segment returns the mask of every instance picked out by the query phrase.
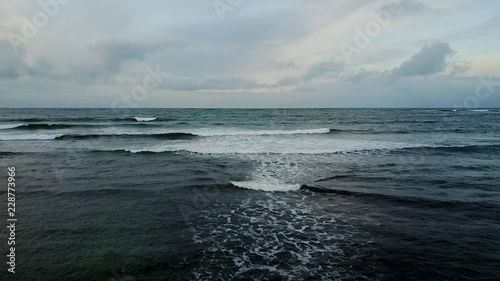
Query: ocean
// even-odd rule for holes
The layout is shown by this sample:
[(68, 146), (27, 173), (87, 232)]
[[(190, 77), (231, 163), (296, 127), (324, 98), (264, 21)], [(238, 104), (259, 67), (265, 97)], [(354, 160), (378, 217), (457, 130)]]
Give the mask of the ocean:
[[(8, 166), (16, 169), (16, 274), (7, 273), (7, 230), (2, 226), (3, 280), (32, 280), (43, 281), (66, 280), (104, 281), (159, 280), (500, 280), (500, 109), (120, 109), (0, 109), (0, 165), (2, 169), (2, 198), (6, 199)], [(2, 220), (7, 219), (7, 201), (3, 202)]]

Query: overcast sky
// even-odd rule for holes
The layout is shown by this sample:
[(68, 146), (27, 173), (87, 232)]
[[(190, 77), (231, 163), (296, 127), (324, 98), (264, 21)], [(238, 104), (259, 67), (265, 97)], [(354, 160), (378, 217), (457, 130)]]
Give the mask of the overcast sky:
[(2, 0), (0, 4), (0, 107), (297, 107), (500, 107), (500, 0), (412, 0), (390, 1), (353, 0), (338, 1), (326, 0), (146, 0), (140, 1), (108, 0), (46, 0), (34, 1)]

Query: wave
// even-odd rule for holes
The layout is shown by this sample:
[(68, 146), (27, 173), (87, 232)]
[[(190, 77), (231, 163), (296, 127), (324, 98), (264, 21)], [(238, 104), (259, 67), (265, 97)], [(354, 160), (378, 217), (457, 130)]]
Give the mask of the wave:
[[(144, 122), (140, 122), (136, 123), (108, 124), (55, 124), (41, 123), (19, 124), (10, 126), (6, 126), (5, 130), (6, 129), (25, 130), (54, 130), (76, 128), (105, 128), (110, 127), (108, 128), (127, 127), (156, 127), (156, 126), (160, 127), (161, 125), (157, 124), (153, 124)], [(0, 129), (4, 129), (1, 127), (0, 125)]]
[(10, 129), (34, 130), (42, 130), (40, 129), (49, 130), (53, 130), (70, 128), (75, 127), (82, 127), (86, 125), (61, 124), (44, 124), (46, 123), (35, 124), (29, 123), (31, 124), (22, 124), (16, 127)]
[[(260, 131), (225, 129), (212, 129), (190, 130), (175, 132), (152, 134), (131, 133), (115, 134), (70, 134), (48, 135), (37, 134), (29, 135), (23, 135), (1, 136), (0, 140), (48, 140), (52, 139), (59, 140), (65, 140), (69, 139), (78, 140), (104, 138), (125, 138), (129, 139), (138, 138), (167, 139), (191, 139), (197, 137), (231, 136), (252, 136), (275, 135), (313, 134), (322, 134), (329, 133), (330, 129), (323, 128), (321, 129), (297, 130), (292, 130), (288, 131), (284, 130), (264, 130)], [(51, 128), (51, 126), (47, 124), (33, 124), (30, 128)]]
[(170, 121), (175, 121), (178, 119), (174, 118), (167, 118), (149, 117), (136, 117), (115, 118), (109, 119), (107, 120), (114, 121), (132, 121), (144, 123), (146, 122), (159, 121), (165, 121), (163, 122)]
[(204, 129), (192, 130), (193, 133), (197, 135), (206, 137), (219, 136), (254, 136), (277, 135), (286, 135), (309, 134), (327, 134), (331, 132), (338, 131), (333, 129), (323, 128), (317, 129), (308, 129), (286, 130), (250, 130), (228, 129)]
[(71, 134), (63, 135), (55, 137), (55, 140), (86, 140), (91, 139), (112, 138), (120, 138), (127, 139), (146, 138), (167, 140), (190, 139), (197, 137), (196, 135), (188, 133), (160, 133), (158, 134), (83, 134), (85, 135)]
[(339, 123), (346, 124), (434, 124), (439, 122), (440, 121), (432, 120), (389, 120), (385, 121), (367, 120), (361, 120), (359, 121), (342, 121)]
[(0, 135), (0, 141), (15, 141), (36, 140), (53, 140), (60, 136), (62, 136), (61, 134), (57, 135), (51, 134), (19, 134), (17, 135)]
[(21, 153), (13, 152), (1, 152), (0, 150), (0, 156), (15, 156), (20, 154)]
[(251, 181), (233, 181), (230, 183), (234, 186), (246, 189), (255, 190), (257, 190), (269, 192), (282, 192), (299, 190), (302, 186), (299, 184), (295, 184), (273, 183), (267, 182)]
[(0, 126), (0, 130), (12, 129), (25, 125), (23, 124), (1, 124)]
[(379, 141), (351, 141), (347, 142), (341, 139), (331, 138), (309, 138), (297, 140), (286, 138), (253, 138), (232, 137), (220, 139), (201, 138), (196, 141), (188, 142), (164, 143), (130, 151), (131, 153), (150, 152), (154, 153), (173, 152), (184, 152), (197, 154), (214, 155), (257, 155), (261, 154), (270, 155), (320, 155), (356, 153), (368, 153), (391, 150), (415, 146), (419, 144), (400, 143)]
[(486, 202), (463, 201), (451, 200), (446, 200), (446, 201), (433, 198), (388, 194), (374, 192), (356, 191), (351, 190), (327, 188), (303, 184), (300, 188), (300, 190), (307, 190), (316, 193), (335, 194), (343, 196), (352, 196), (362, 198), (366, 198), (370, 200), (382, 200), (404, 205), (412, 205), (416, 204), (420, 207), (429, 208), (457, 208), (463, 211), (463, 206), (469, 206), (471, 210), (483, 210), (493, 214), (498, 213), (498, 205)]
[(20, 118), (18, 119), (8, 119), (8, 121), (12, 121), (29, 122), (40, 122), (45, 121), (45, 119), (37, 118)]
[(372, 134), (376, 135), (383, 134), (404, 134), (427, 133), (469, 133), (473, 132), (474, 128), (465, 129), (453, 128), (431, 128), (427, 129), (389, 129), (385, 130), (375, 129), (329, 129), (333, 133), (341, 133), (364, 134)]
[(463, 153), (480, 152), (488, 152), (500, 150), (500, 144), (484, 144), (482, 145), (466, 145), (444, 146), (427, 146), (413, 147), (403, 148), (402, 151), (409, 150), (413, 151), (417, 150), (425, 152), (448, 152), (446, 153), (455, 152)]
[[(108, 153), (127, 154), (156, 154), (158, 153), (147, 151), (137, 151), (130, 149), (94, 149), (89, 152), (94, 153)], [(161, 154), (170, 154), (175, 152), (170, 151), (166, 151)]]
[(136, 121), (141, 122), (145, 122), (154, 121), (158, 119), (154, 117), (133, 117)]
[[(260, 154), (271, 155), (286, 155), (290, 154), (303, 155), (333, 155), (338, 154), (342, 155), (353, 154), (365, 154), (384, 153), (388, 152), (395, 153), (416, 153), (419, 151), (423, 153), (448, 153), (452, 152), (467, 153), (475, 152), (478, 153), (485, 153), (500, 150), (500, 145), (480, 145), (458, 146), (433, 146), (418, 144), (390, 143), (373, 143), (375, 142), (360, 143), (350, 146), (335, 147), (335, 143), (318, 144), (319, 147), (311, 148), (309, 144), (300, 143), (295, 145), (283, 146), (279, 145), (283, 149), (276, 149), (267, 145), (260, 146), (260, 144), (253, 146), (250, 144), (242, 144), (242, 147), (232, 147), (230, 143), (217, 143), (211, 142), (206, 144), (197, 142), (191, 143), (179, 143), (163, 144), (145, 148), (125, 149), (119, 150), (134, 154), (139, 153), (187, 153), (191, 154), (222, 155), (256, 155)], [(332, 178), (321, 179), (316, 182), (327, 181), (333, 179), (343, 179), (355, 176), (353, 175), (338, 175)], [(196, 136), (183, 136), (180, 138), (192, 138)], [(167, 135), (166, 139), (174, 139)]]
[(356, 176), (354, 175), (335, 175), (337, 176), (333, 176), (325, 178), (319, 179), (313, 182), (321, 182), (335, 180), (339, 179), (343, 179), (352, 178)]
[(113, 118), (107, 117), (59, 117), (37, 118), (22, 118), (6, 119), (2, 119), (2, 121), (17, 122), (30, 123), (53, 122), (101, 122), (112, 121), (116, 122), (127, 121), (141, 122), (160, 121), (175, 121), (178, 119), (172, 118), (167, 118), (145, 117), (141, 117), (137, 116), (135, 117), (111, 117)]

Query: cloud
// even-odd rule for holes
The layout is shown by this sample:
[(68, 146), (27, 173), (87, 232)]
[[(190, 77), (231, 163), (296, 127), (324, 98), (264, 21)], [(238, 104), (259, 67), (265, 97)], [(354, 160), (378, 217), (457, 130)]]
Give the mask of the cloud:
[(350, 72), (342, 74), (342, 78), (351, 82), (355, 83), (359, 83), (363, 80), (369, 77), (374, 76), (379, 76), (381, 73), (378, 71), (366, 70), (365, 68), (361, 68)]
[(400, 77), (417, 76), (423, 76), (438, 73), (444, 71), (447, 66), (447, 57), (454, 53), (454, 52), (447, 43), (436, 42), (431, 45), (423, 47), (417, 54), (413, 55), (410, 59), (405, 61), (398, 67), (392, 69), (391, 76), (396, 79)]
[(39, 59), (35, 60), (31, 63), (27, 63), (26, 52), (25, 48), (19, 48), (20, 52), (16, 55), (12, 50), (9, 40), (0, 40), (0, 79), (4, 79), (13, 80), (25, 77), (49, 77), (54, 74), (54, 65), (43, 59)]
[(330, 77), (339, 74), (344, 68), (344, 62), (339, 62), (335, 60), (330, 60), (328, 61), (322, 62), (311, 65), (302, 76), (298, 77), (288, 77), (278, 80), (275, 84), (271, 85), (275, 87), (286, 86), (296, 86), (301, 83), (310, 82), (316, 79)]
[(230, 90), (243, 90), (256, 89), (264, 86), (252, 80), (248, 79), (232, 77), (212, 76), (207, 75), (203, 77), (186, 77), (170, 75), (166, 76), (164, 75), (160, 86), (158, 88), (182, 91), (208, 91), (219, 90), (223, 91)]
[(307, 72), (302, 76), (302, 80), (305, 81), (309, 81), (318, 78), (324, 77), (333, 74), (338, 73), (343, 70), (344, 66), (344, 62), (338, 62), (334, 60), (330, 61), (324, 62), (314, 64), (308, 68)]
[[(10, 31), (22, 34), (22, 17), (31, 16), (34, 9), (38, 9), (37, 3), (22, 4), (18, 1), (5, 1), (0, 8), (0, 103), (4, 106), (21, 106), (42, 94), (47, 100), (46, 105), (65, 106), (84, 104), (95, 106), (108, 106), (110, 96), (129, 92), (148, 75), (147, 66), (160, 66), (165, 75), (162, 82), (143, 103), (149, 106), (159, 106), (158, 101), (170, 102), (175, 99), (182, 101), (178, 106), (202, 106), (218, 103), (222, 106), (239, 105), (276, 106), (286, 105), (311, 106), (369, 106), (372, 101), (376, 105), (402, 105), (437, 104), (430, 94), (427, 98), (410, 96), (414, 88), (435, 93), (448, 89), (442, 100), (452, 100), (462, 78), (480, 74), (484, 72), (499, 73), (495, 55), (500, 45), (494, 34), (500, 22), (498, 16), (490, 13), (499, 9), (499, 4), (493, 1), (477, 6), (472, 0), (435, 2), (428, 0), (401, 0), (402, 11), (391, 18), (390, 25), (383, 28), (378, 36), (371, 37), (370, 45), (362, 49), (353, 61), (344, 65), (340, 60), (344, 56), (338, 47), (340, 42), (352, 42), (355, 27), (365, 27), (379, 9), (388, 9), (388, 0), (316, 1), (254, 1), (239, 6), (221, 23), (210, 3), (195, 5), (196, 0), (184, 1), (173, 4), (168, 1), (153, 0), (149, 3), (122, 2), (114, 0), (107, 7), (119, 9), (110, 16), (105, 12), (94, 11), (98, 6), (86, 1), (74, 1), (63, 8), (36, 36), (21, 46), (19, 54), (15, 54), (5, 36)], [(454, 52), (448, 43), (433, 43), (439, 40), (450, 43), (472, 65), (450, 57)], [(212, 99), (216, 91), (225, 91), (225, 95)], [(474, 81), (469, 81), (467, 90), (474, 89)], [(424, 79), (430, 86), (420, 85)]]
[(29, 68), (24, 61), (24, 54), (25, 52), (23, 48), (19, 56), (7, 55), (13, 53), (12, 48), (8, 40), (0, 40), (0, 78), (11, 79), (16, 79), (27, 74)]
[(394, 1), (394, 0), (389, 3), (387, 3), (383, 5), (379, 8), (379, 12), (381, 11), (385, 11), (389, 10), (402, 8), (402, 13), (401, 13), (397, 15), (402, 15), (406, 16), (423, 14), (428, 13), (435, 10), (430, 7), (419, 0), (402, 0)]
[(120, 39), (101, 39), (89, 45), (89, 50), (94, 54), (98, 56), (106, 70), (116, 73), (120, 71), (120, 67), (125, 63), (129, 61), (144, 61), (147, 55), (174, 46), (179, 46), (181, 45), (170, 42), (157, 41), (153, 42), (148, 42)]

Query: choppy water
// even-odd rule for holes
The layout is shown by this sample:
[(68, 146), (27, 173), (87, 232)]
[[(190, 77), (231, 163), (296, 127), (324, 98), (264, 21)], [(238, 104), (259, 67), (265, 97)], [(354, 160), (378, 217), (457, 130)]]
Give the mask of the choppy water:
[(260, 110), (198, 109), (141, 109), (127, 110), (83, 109), (0, 109), (0, 166), (16, 166), (18, 174), (18, 273), (7, 280), (421, 280), (500, 280), (500, 120), (500, 110), (382, 109), (264, 109)]

